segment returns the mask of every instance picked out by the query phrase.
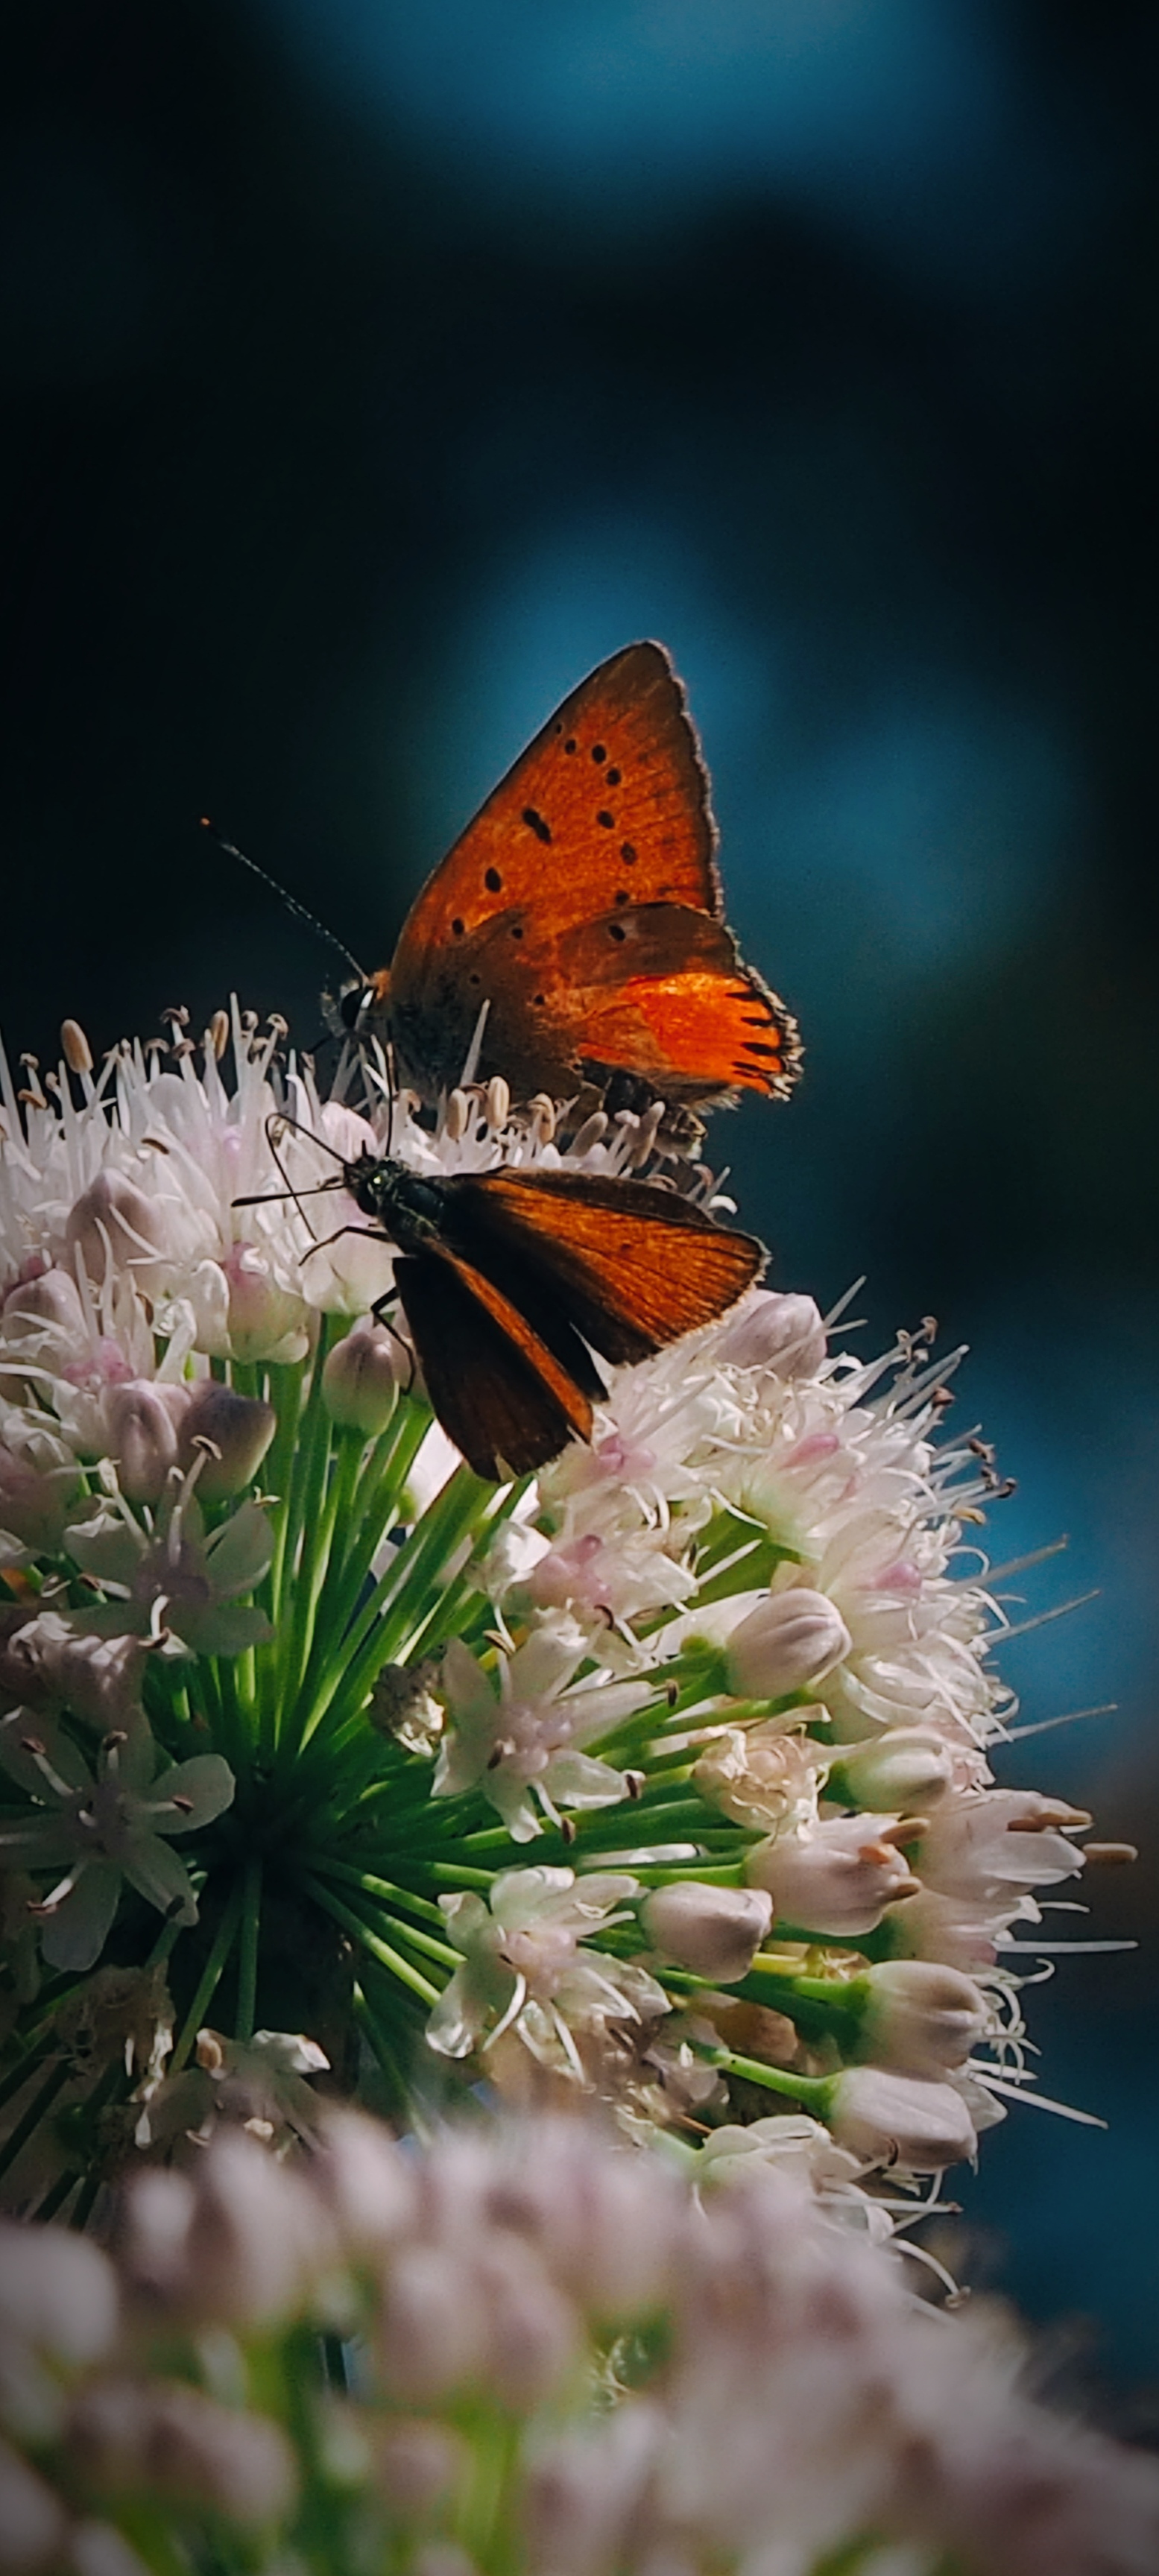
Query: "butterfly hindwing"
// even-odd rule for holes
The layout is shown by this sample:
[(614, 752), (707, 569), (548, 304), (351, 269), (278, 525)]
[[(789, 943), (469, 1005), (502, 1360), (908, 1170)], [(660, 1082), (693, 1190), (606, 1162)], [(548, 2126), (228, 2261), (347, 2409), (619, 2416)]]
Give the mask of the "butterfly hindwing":
[(395, 1262), (395, 1279), (433, 1409), (446, 1432), (478, 1475), (494, 1479), (526, 1473), (558, 1453), (573, 1432), (586, 1439), (592, 1426), (591, 1401), (514, 1305), (487, 1279), (441, 1245)]

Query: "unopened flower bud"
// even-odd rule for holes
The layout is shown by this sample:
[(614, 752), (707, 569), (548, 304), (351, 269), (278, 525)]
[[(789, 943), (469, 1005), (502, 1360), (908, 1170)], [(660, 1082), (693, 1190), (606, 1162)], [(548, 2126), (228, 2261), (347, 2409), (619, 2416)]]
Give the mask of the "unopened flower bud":
[(870, 1967), (864, 1979), (869, 1998), (862, 2027), (860, 2054), (901, 2073), (935, 2079), (962, 2066), (986, 2031), (988, 2016), (985, 1998), (978, 1985), (958, 1970), (940, 1962), (894, 1958)]
[(116, 2247), (121, 2273), (132, 2291), (151, 2304), (179, 2298), (188, 2267), (188, 2245), (197, 2203), (192, 2181), (178, 2171), (158, 2167), (137, 2172), (118, 2210)]
[(211, 1380), (202, 1380), (190, 1393), (178, 1436), (178, 1459), (181, 1466), (188, 1469), (200, 1453), (205, 1462), (198, 1478), (198, 1494), (203, 1501), (214, 1501), (235, 1495), (251, 1482), (270, 1446), (276, 1427), (276, 1414), (269, 1404)]
[(296, 2175), (236, 2131), (220, 2130), (198, 2169), (198, 2189), (184, 2244), (184, 2268), (174, 2287), (184, 2311), (225, 2324), (257, 2325), (281, 2319), (292, 2312), (315, 2268), (325, 2261), (331, 2238), (323, 2210)]
[(31, 2228), (7, 2222), (0, 2223), (0, 2338), (15, 2339), (73, 2369), (90, 2364), (104, 2356), (115, 2336), (118, 2317), (117, 2282), (109, 2260), (91, 2240), (58, 2227)]
[(73, 2524), (68, 2536), (67, 2557), (61, 2562), (70, 2576), (150, 2576), (144, 2561), (113, 2523), (87, 2518)]
[(323, 1374), (323, 1396), (329, 1416), (340, 1428), (353, 1430), (368, 1438), (376, 1438), (387, 1428), (397, 1404), (400, 1376), (407, 1368), (407, 1357), (396, 1336), (380, 1325), (367, 1321), (352, 1328), (328, 1355)]
[(406, 2402), (431, 2405), (480, 2375), (488, 2352), (490, 2319), (472, 2267), (443, 2248), (419, 2243), (406, 2246), (391, 2265), (380, 2315), (380, 2357), (389, 2391)]
[[(68, 1508), (80, 1486), (80, 1471), (73, 1460), (39, 1466), (35, 1456), (19, 1455), (0, 1443), (0, 1528), (35, 1552), (57, 1553), (61, 1544)], [(45, 1443), (48, 1459), (61, 1454)]]
[(578, 2321), (575, 2310), (532, 2251), (513, 2238), (498, 2255), (487, 2249), (477, 2261), (487, 2316), (486, 2381), (488, 2389), (503, 2407), (524, 2412), (550, 2399), (570, 2373), (577, 2355)]
[(15, 1613), (20, 1625), (6, 1634), (0, 1647), (0, 1696), (32, 1709), (68, 1708), (74, 1714), (103, 1730), (125, 1723), (139, 1705), (142, 1668), (149, 1650), (139, 1638), (126, 1635), (107, 1637), (73, 1628), (70, 1618), (50, 1609), (28, 1617)]
[(110, 1454), (117, 1466), (119, 1487), (128, 1500), (139, 1503), (156, 1503), (178, 1455), (178, 1422), (189, 1401), (184, 1388), (138, 1379), (110, 1388), (104, 1401)]
[(919, 1891), (899, 1842), (911, 1840), (919, 1828), (914, 1822), (856, 1815), (821, 1821), (769, 1839), (753, 1848), (746, 1858), (748, 1882), (771, 1893), (778, 1920), (797, 1929), (840, 1939), (873, 1931), (889, 1903)]
[(72, 1338), (82, 1338), (86, 1330), (84, 1310), (76, 1282), (68, 1272), (58, 1267), (51, 1267), (36, 1277), (18, 1283), (5, 1298), (3, 1309), (5, 1339), (24, 1340), (47, 1325)]
[(739, 1890), (686, 1880), (655, 1888), (646, 1898), (639, 1912), (650, 1941), (660, 1954), (696, 1975), (724, 1985), (737, 1982), (748, 1973), (755, 1952), (769, 1929), (773, 1913), (771, 1897), (762, 1889)]
[(105, 1168), (75, 1202), (66, 1221), (66, 1243), (80, 1249), (86, 1272), (97, 1282), (103, 1281), (110, 1262), (116, 1270), (126, 1269), (141, 1285), (147, 1285), (163, 1242), (157, 1211), (138, 1184), (125, 1174)]
[(213, 1013), (206, 1035), (207, 1050), (211, 1051), (215, 1060), (220, 1061), (224, 1056), (230, 1035), (230, 1024), (229, 1015), (222, 1007)]
[(228, 1289), (228, 1333), (230, 1354), (240, 1361), (280, 1360), (297, 1361), (303, 1358), (309, 1345), (311, 1319), (304, 1298), (278, 1285), (267, 1259), (253, 1244), (236, 1243), (231, 1248), (222, 1265)]
[(374, 2479), (393, 2511), (405, 2520), (427, 2516), (441, 2499), (450, 2495), (470, 2469), (470, 2455), (462, 2439), (444, 2424), (420, 2418), (402, 2418), (387, 2422), (371, 2432), (371, 2460)]
[(293, 2454), (283, 2428), (258, 2413), (220, 2406), (184, 2381), (156, 2379), (145, 2382), (108, 2380), (90, 2385), (74, 2403), (69, 2441), (85, 2475), (99, 2490), (112, 2491), (140, 2486), (212, 2507), (246, 2524), (266, 2522), (293, 2505), (297, 2481)]
[(872, 2065), (847, 2069), (833, 2082), (829, 2123), (836, 2140), (868, 2164), (898, 2165), (913, 2173), (937, 2172), (954, 2163), (975, 2156), (977, 2136), (966, 2102), (952, 2085), (886, 2071)]
[(830, 1773), (826, 1792), (834, 1799), (877, 1812), (923, 1810), (952, 1783), (954, 1753), (944, 1737), (931, 1727), (895, 1728), (869, 1741), (842, 1747), (839, 1760)]
[(504, 1128), (510, 1115), (511, 1097), (509, 1085), (503, 1076), (493, 1076), (487, 1085), (486, 1098), (486, 1115), (488, 1125), (496, 1132)]
[(888, 1909), (886, 1918), (895, 1956), (951, 1964), (965, 1973), (981, 1974), (996, 1963), (999, 1942), (1004, 1938), (1013, 1911), (1011, 1903), (977, 1901), (945, 1896), (924, 1885), (895, 1909)]
[(0, 2568), (13, 2571), (13, 2576), (39, 2576), (39, 2572), (57, 2568), (66, 2532), (66, 2519), (62, 2503), (37, 2473), (5, 2443), (0, 2441)]
[(729, 1686), (737, 1696), (754, 1699), (780, 1699), (804, 1688), (828, 1673), (850, 1651), (851, 1639), (840, 1613), (826, 1596), (801, 1586), (765, 1598), (732, 1632), (725, 1649)]
[(826, 1357), (826, 1333), (820, 1312), (811, 1297), (753, 1288), (727, 1320), (716, 1343), (716, 1355), (727, 1364), (739, 1366), (766, 1366), (784, 1380), (817, 1372)]
[(346, 2249), (358, 2259), (376, 2257), (405, 2232), (413, 2218), (417, 2184), (413, 2163), (389, 2135), (366, 2116), (344, 2111), (327, 2118), (312, 2168), (312, 2180), (324, 2199)]
[[(17, 1355), (25, 1345), (28, 1362), (56, 1370), (86, 1347), (88, 1337), (84, 1309), (75, 1280), (63, 1269), (53, 1266), (32, 1279), (17, 1282), (3, 1301), (1, 1353)], [(4, 1366), (0, 1371), (0, 1398), (17, 1406), (35, 1402), (41, 1381)]]

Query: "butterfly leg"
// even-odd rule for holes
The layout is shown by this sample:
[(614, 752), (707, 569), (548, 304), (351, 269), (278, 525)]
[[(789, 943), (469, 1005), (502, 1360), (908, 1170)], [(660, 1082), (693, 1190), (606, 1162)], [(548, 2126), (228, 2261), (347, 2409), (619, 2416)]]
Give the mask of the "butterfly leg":
[(407, 1377), (403, 1392), (408, 1395), (413, 1388), (415, 1377), (415, 1356), (413, 1348), (394, 1327), (386, 1310), (390, 1306), (399, 1302), (397, 1291), (391, 1290), (375, 1301), (370, 1311), (374, 1318), (393, 1338), (407, 1361)]
[(303, 1262), (328, 1247), (344, 1235), (351, 1234), (362, 1236), (380, 1243), (387, 1243), (389, 1239), (381, 1227), (347, 1224), (335, 1230), (329, 1237), (316, 1240), (302, 1256)]

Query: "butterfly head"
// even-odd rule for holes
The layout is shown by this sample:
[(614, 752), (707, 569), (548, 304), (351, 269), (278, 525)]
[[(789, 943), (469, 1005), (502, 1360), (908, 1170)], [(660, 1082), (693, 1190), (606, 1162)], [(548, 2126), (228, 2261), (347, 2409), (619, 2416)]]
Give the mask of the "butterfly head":
[(405, 1252), (416, 1252), (443, 1234), (445, 1193), (438, 1182), (425, 1179), (397, 1160), (365, 1150), (343, 1165), (343, 1181), (361, 1214), (372, 1220)]

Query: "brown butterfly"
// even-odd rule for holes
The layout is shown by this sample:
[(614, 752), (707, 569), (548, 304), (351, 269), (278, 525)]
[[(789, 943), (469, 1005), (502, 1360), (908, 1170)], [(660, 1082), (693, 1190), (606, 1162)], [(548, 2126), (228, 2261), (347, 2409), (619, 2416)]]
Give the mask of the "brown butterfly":
[(520, 1099), (542, 1091), (557, 1101), (620, 1076), (621, 1096), (694, 1107), (746, 1089), (784, 1097), (801, 1061), (796, 1024), (782, 1003), (741, 959), (725, 922), (706, 772), (679, 679), (660, 644), (640, 641), (619, 652), (587, 676), (534, 738), (430, 877), (404, 923), (392, 964), (371, 978), (359, 1015), (390, 1035), (400, 1077), (431, 1100), (459, 1083), (486, 1005), (477, 1075), (503, 1074)]
[(418, 1175), (396, 1160), (365, 1152), (342, 1166), (341, 1182), (364, 1215), (399, 1248), (394, 1280), (435, 1414), (475, 1472), (492, 1480), (529, 1472), (556, 1455), (570, 1436), (591, 1437), (594, 1404), (606, 1391), (591, 1351), (614, 1363), (638, 1361), (724, 1313), (757, 1277), (766, 1257), (757, 1239), (716, 1223), (686, 1199), (647, 1182), (570, 1171), (527, 1171), (506, 1167), (433, 1179)]

